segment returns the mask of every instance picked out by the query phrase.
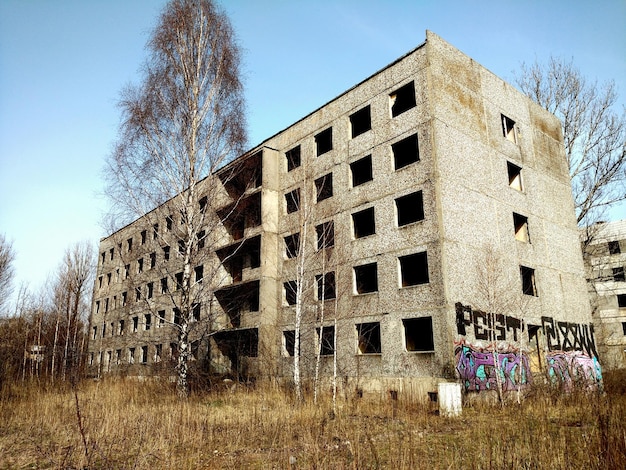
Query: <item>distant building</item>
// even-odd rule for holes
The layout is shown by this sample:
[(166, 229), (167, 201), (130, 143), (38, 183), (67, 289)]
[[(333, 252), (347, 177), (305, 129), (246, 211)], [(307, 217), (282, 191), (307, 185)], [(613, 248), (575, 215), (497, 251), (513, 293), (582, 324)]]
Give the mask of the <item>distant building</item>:
[[(211, 233), (220, 240), (211, 262), (197, 267), (196, 278), (221, 262), (223, 274), (198, 304), (194, 349), (199, 367), (208, 372), (291, 381), (293, 369), (295, 301), (299, 243), (311, 248), (303, 266), (308, 289), (303, 292), (304, 315), (301, 339), (302, 372), (306, 381), (314, 375), (316, 353), (321, 351), (320, 376), (325, 380), (332, 374), (335, 351), (340, 385), (353, 390), (409, 391), (425, 397), (440, 381), (461, 380), (466, 391), (515, 390), (545, 376), (569, 384), (578, 378), (595, 382), (600, 378), (584, 270), (559, 120), (502, 80), (429, 31), (425, 43), (264, 142), (204, 181), (205, 185), (222, 185), (223, 205), (216, 213), (223, 223)], [(141, 219), (102, 240), (92, 315), (89, 351), (92, 371), (146, 375), (156, 373), (176, 351), (171, 295), (176, 295), (176, 212), (172, 202), (171, 216), (160, 220)]]
[[(592, 305), (592, 316), (595, 327), (597, 346), (604, 367), (608, 369), (615, 369), (626, 368), (626, 281), (625, 277), (626, 263), (626, 220), (596, 224), (590, 228), (591, 242), (585, 251), (590, 294)], [(583, 235), (587, 234), (586, 230)]]

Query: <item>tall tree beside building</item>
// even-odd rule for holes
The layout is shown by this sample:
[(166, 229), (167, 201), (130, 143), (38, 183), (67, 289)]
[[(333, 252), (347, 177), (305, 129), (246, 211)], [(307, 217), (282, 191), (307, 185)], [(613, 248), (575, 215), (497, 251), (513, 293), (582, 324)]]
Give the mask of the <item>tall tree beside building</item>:
[[(217, 188), (211, 188), (211, 181), (200, 182), (241, 152), (246, 140), (243, 89), (239, 74), (240, 54), (229, 19), (209, 0), (172, 0), (164, 9), (148, 43), (149, 56), (144, 66), (142, 83), (123, 90), (120, 106), (123, 118), (116, 147), (108, 161), (106, 188), (114, 209), (111, 215), (117, 226), (143, 216), (162, 222), (174, 215), (177, 221), (175, 233), (177, 240), (177, 290), (171, 297), (179, 317), (176, 327), (178, 332), (177, 388), (181, 398), (189, 394), (187, 372), (191, 351), (189, 340), (189, 327), (196, 296), (194, 270), (201, 264), (199, 258), (207, 251), (199, 249), (197, 242), (208, 243), (204, 234), (211, 234), (211, 226), (215, 223)], [(204, 279), (211, 274), (205, 270)]]
[(515, 77), (515, 83), (526, 95), (562, 120), (565, 150), (571, 178), (579, 225), (586, 226), (598, 221), (604, 210), (626, 199), (626, 113), (615, 110), (618, 97), (614, 82), (610, 82), (600, 85), (596, 82), (589, 82), (573, 64), (553, 57), (545, 65), (537, 62), (530, 65), (522, 64), (520, 73)]

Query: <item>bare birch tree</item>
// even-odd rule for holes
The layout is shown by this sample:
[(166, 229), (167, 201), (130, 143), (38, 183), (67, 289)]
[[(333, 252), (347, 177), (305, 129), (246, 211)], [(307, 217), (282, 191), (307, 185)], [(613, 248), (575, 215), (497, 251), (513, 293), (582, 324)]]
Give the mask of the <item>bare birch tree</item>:
[(553, 57), (545, 64), (534, 63), (530, 65), (522, 64), (520, 73), (514, 78), (517, 85), (527, 96), (562, 120), (566, 156), (571, 178), (579, 226), (589, 226), (599, 219), (604, 209), (626, 199), (626, 113), (615, 110), (618, 96), (614, 81), (603, 84), (588, 81), (572, 63)]
[(211, 238), (217, 211), (216, 183), (209, 179), (202, 181), (240, 153), (246, 140), (243, 89), (239, 76), (240, 55), (229, 20), (210, 0), (172, 0), (164, 9), (148, 43), (149, 56), (144, 67), (142, 85), (129, 87), (123, 91), (120, 106), (123, 115), (117, 146), (108, 161), (106, 191), (116, 211), (112, 214), (118, 226), (145, 215), (156, 224), (174, 215), (178, 223), (173, 232), (177, 240), (172, 251), (177, 250), (176, 264), (180, 270), (176, 279), (176, 293), (170, 296), (179, 317), (176, 327), (178, 336), (177, 391), (182, 398), (189, 395), (187, 374), (190, 357), (189, 328), (194, 306), (194, 286), (200, 279), (194, 269), (199, 266), (198, 257), (204, 255), (198, 244)]
[(13, 265), (15, 258), (15, 252), (11, 242), (7, 240), (4, 234), (0, 234), (0, 314), (2, 314), (5, 307), (7, 307), (7, 301), (12, 292), (14, 271)]

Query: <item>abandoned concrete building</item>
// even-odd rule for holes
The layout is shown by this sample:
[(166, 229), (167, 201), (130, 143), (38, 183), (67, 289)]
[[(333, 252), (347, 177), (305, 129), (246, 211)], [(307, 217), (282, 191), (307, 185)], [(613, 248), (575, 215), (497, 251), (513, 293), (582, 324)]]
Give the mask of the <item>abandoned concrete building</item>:
[(584, 252), (592, 307), (592, 317), (596, 332), (597, 349), (602, 359), (602, 366), (607, 369), (615, 369), (626, 368), (626, 279), (625, 275), (626, 265), (626, 220), (598, 223), (583, 232), (583, 238), (587, 235), (591, 235), (590, 242)]
[[(212, 249), (210, 260), (195, 269), (196, 282), (204, 280), (205, 298), (196, 304), (193, 354), (208, 372), (289, 382), (293, 375), (295, 333), (294, 306), (301, 300), (300, 359), (304, 380), (313, 376), (318, 353), (320, 378), (331, 377), (336, 356), (338, 381), (346, 390), (405, 391), (424, 395), (442, 381), (460, 381), (466, 391), (524, 388), (543, 376), (568, 383), (583, 378), (592, 382), (600, 380), (589, 299), (559, 121), (501, 79), (429, 31), (424, 43), (208, 177), (203, 184), (220, 187), (220, 229), (211, 234), (217, 243), (197, 249)], [(175, 210), (161, 220), (139, 220), (101, 240), (90, 327), (89, 362), (93, 372), (150, 376), (176, 355), (176, 312), (169, 300), (177, 280)]]

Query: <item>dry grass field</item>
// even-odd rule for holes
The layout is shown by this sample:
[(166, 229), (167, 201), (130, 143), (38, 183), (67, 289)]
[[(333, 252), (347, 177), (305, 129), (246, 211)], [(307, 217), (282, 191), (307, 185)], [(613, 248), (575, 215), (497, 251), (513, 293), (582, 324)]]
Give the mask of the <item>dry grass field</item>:
[(222, 390), (195, 394), (187, 401), (178, 401), (170, 384), (140, 383), (130, 380), (83, 382), (74, 389), (31, 384), (5, 387), (0, 397), (0, 468), (130, 468), (134, 469), (259, 468), (297, 468), (494, 469), (626, 469), (626, 375), (606, 377), (606, 394), (577, 394), (561, 395), (548, 391), (536, 392), (518, 404), (514, 402), (502, 407), (496, 404), (472, 403), (464, 407), (462, 416), (454, 418), (438, 416), (432, 404), (419, 404), (402, 397), (394, 404), (385, 397), (340, 399), (335, 416), (330, 402), (296, 404), (289, 393), (278, 388)]

